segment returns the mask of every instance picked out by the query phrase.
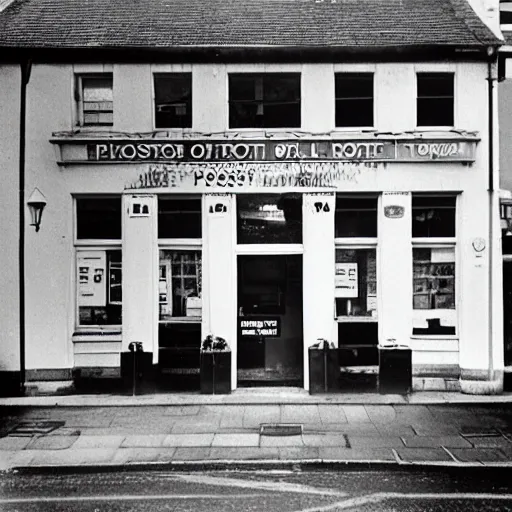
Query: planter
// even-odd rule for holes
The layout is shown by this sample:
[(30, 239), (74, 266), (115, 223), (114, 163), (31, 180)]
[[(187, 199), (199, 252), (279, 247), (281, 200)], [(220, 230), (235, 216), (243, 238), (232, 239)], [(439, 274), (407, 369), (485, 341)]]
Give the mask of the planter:
[(202, 351), (200, 359), (200, 389), (202, 394), (229, 394), (231, 391), (231, 351)]
[(309, 348), (309, 372), (310, 394), (333, 392), (339, 391), (339, 368), (338, 355), (339, 353), (337, 348), (324, 348), (320, 349), (314, 348)]
[(154, 392), (154, 379), (152, 361), (153, 354), (149, 352), (130, 351), (121, 353), (121, 376), (124, 390), (134, 395), (151, 392)]
[(379, 392), (383, 394), (406, 394), (410, 392), (412, 387), (412, 376), (411, 349), (407, 347), (379, 347)]

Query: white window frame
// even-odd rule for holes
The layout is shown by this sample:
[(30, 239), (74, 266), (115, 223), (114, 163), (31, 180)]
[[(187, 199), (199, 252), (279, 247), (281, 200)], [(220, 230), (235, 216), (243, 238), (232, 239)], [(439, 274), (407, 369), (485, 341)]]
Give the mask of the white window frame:
[[(84, 115), (84, 97), (83, 90), (84, 92), (83, 81), (84, 79), (99, 78), (111, 78), (112, 82), (112, 98), (114, 93), (114, 77), (112, 71), (101, 71), (97, 72), (75, 72), (75, 94), (76, 116), (76, 124), (83, 129), (89, 130), (102, 129), (112, 129), (114, 122), (112, 118), (112, 123), (106, 124), (99, 123), (97, 124), (85, 124)], [(114, 101), (112, 100), (113, 105), (112, 108), (112, 117), (114, 114)]]
[[(201, 264), (202, 268), (201, 275), (203, 280), (204, 272), (203, 238), (158, 238), (158, 276), (159, 280), (161, 263), (160, 256), (160, 251), (199, 251), (201, 256)], [(202, 316), (186, 317), (188, 316), (173, 317), (163, 320), (160, 317), (160, 301), (159, 292), (157, 289), (158, 295), (158, 324), (202, 323)], [(172, 195), (166, 194), (162, 196), (168, 199), (176, 198), (181, 200), (186, 199), (198, 199), (202, 196), (195, 194), (186, 194)], [(172, 292), (172, 279), (167, 269), (167, 293)], [(203, 210), (204, 201), (201, 199), (201, 226), (203, 231), (205, 226), (203, 220), (204, 219)], [(204, 288), (201, 282), (201, 290)], [(203, 294), (201, 291), (201, 297), (203, 300)]]
[[(112, 194), (100, 194), (96, 195), (92, 194), (82, 194), (73, 196), (73, 235), (74, 249), (73, 253), (74, 269), (74, 331), (78, 333), (110, 331), (120, 331), (122, 328), (122, 324), (89, 325), (80, 325), (79, 310), (79, 279), (78, 258), (81, 252), (101, 251), (105, 253), (110, 250), (117, 250), (122, 251), (122, 239), (78, 239), (77, 220), (77, 199), (110, 198), (122, 198), (118, 195)], [(107, 264), (106, 273), (109, 269)], [(121, 273), (122, 271), (122, 262), (121, 264)]]

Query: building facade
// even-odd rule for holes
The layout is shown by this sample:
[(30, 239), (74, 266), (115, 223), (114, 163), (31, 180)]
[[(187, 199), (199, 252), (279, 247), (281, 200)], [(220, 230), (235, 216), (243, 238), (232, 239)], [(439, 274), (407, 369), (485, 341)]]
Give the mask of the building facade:
[[(411, 347), (414, 389), (442, 389), (476, 393), (499, 393), (503, 385), (503, 344), (499, 199), (491, 184), (498, 183), (496, 115), (497, 50), (501, 42), (466, 2), (437, 0), (427, 7), (414, 0), (357, 6), (368, 15), (357, 18), (353, 3), (313, 1), (245, 2), (149, 2), (134, 6), (73, 1), (64, 8), (14, 0), (0, 12), (0, 46), (5, 56), (0, 72), (0, 160), (4, 171), (1, 262), (3, 298), (0, 316), (3, 329), (0, 368), (6, 379), (33, 381), (120, 377), (122, 356), (133, 342), (141, 342), (162, 382), (195, 366), (177, 362), (187, 348), (196, 350), (209, 332), (227, 339), (232, 352), (231, 388), (258, 385), (293, 385), (309, 389), (308, 349), (322, 338), (343, 349), (339, 360), (349, 384), (351, 374), (374, 375), (378, 368), (378, 346), (397, 344)], [(47, 200), (38, 233), (18, 213), (35, 189)], [(90, 33), (77, 26), (79, 16), (90, 25)], [(24, 265), (20, 273), (20, 232)]]

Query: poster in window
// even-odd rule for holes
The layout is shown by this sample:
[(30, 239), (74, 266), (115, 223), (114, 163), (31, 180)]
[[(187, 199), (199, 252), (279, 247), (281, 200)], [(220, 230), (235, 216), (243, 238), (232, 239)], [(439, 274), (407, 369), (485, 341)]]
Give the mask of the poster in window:
[(335, 263), (335, 296), (339, 298), (358, 298), (358, 268), (357, 263)]
[(81, 307), (87, 306), (92, 307), (102, 307), (106, 306), (106, 266), (106, 254), (102, 251), (92, 251), (88, 252), (82, 252), (78, 254), (78, 258), (77, 265), (79, 270), (78, 291), (78, 305)]

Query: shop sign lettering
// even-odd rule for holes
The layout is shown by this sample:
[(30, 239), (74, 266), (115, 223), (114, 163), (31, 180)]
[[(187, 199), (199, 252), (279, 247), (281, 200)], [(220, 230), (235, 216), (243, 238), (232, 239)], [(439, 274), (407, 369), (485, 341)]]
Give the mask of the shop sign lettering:
[(428, 141), (414, 142), (395, 140), (324, 140), (278, 141), (272, 140), (235, 142), (229, 141), (211, 141), (207, 142), (194, 140), (164, 141), (129, 140), (112, 142), (108, 141), (87, 144), (87, 157), (88, 161), (107, 162), (222, 162), (331, 161), (361, 162), (412, 161), (438, 160), (451, 161), (473, 161), (476, 142), (472, 140), (444, 141)]
[(217, 189), (268, 188), (280, 187), (289, 188), (335, 188), (341, 182), (356, 182), (363, 169), (376, 169), (377, 163), (366, 162), (357, 164), (341, 162), (291, 162), (270, 164), (260, 163), (227, 163), (197, 164), (188, 163), (180, 164), (151, 164), (148, 170), (140, 174), (138, 180), (126, 188), (133, 189), (164, 188)]
[(245, 337), (280, 337), (280, 318), (276, 317), (277, 318), (255, 319), (240, 318), (240, 334)]

